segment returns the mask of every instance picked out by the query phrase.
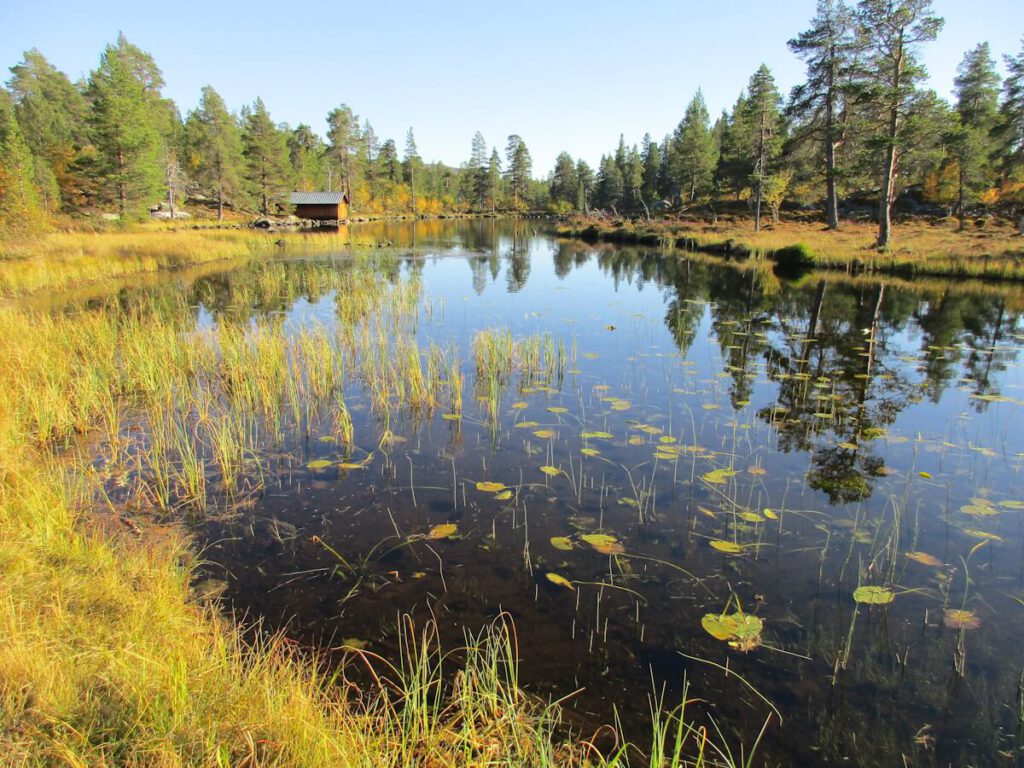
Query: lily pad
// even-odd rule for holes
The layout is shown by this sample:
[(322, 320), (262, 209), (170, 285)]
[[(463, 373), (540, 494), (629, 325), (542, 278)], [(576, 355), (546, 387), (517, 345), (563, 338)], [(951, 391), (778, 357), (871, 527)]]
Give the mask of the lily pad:
[(314, 470), (324, 469), (333, 465), (332, 461), (324, 459), (319, 459), (311, 461), (307, 464), (307, 469)]
[(743, 549), (741, 545), (731, 542), (723, 540), (710, 540), (710, 546), (718, 551), (719, 551), (729, 554), (736, 554), (741, 553)]
[(549, 429), (541, 429), (535, 431), (534, 434), (537, 438), (547, 439), (555, 437), (557, 431)]
[(889, 589), (877, 586), (861, 586), (854, 590), (853, 595), (854, 600), (858, 603), (872, 605), (884, 605), (892, 603), (895, 596), (893, 592)]
[(932, 567), (940, 567), (944, 564), (937, 558), (929, 553), (915, 551), (906, 553), (907, 558), (915, 562)]
[(505, 490), (495, 494), (494, 499), (502, 501), (507, 500), (511, 498), (514, 493), (510, 490)]
[(561, 474), (561, 470), (555, 467), (551, 466), (541, 466), (540, 471), (549, 476), (556, 476)]
[(550, 540), (551, 545), (556, 549), (563, 551), (568, 551), (573, 549), (571, 540), (567, 537), (551, 537)]
[(581, 540), (588, 544), (599, 553), (609, 555), (624, 553), (624, 547), (615, 537), (607, 534), (586, 534), (581, 536)]
[(735, 476), (737, 472), (724, 468), (720, 468), (706, 473), (701, 476), (704, 481), (713, 484), (725, 484), (729, 478)]
[(701, 624), (705, 631), (716, 639), (729, 643), (732, 647), (737, 648), (745, 652), (753, 649), (760, 645), (763, 628), (763, 621), (758, 617), (738, 611), (732, 614), (707, 614), (701, 619)]
[(591, 457), (595, 456), (600, 455), (600, 451), (596, 449), (590, 448), (582, 448), (580, 450), (581, 454)]
[(569, 412), (569, 408), (558, 406), (554, 406), (552, 407), (548, 407), (546, 410), (551, 413), (558, 414), (564, 414)]
[(505, 490), (506, 488), (505, 484), (499, 482), (487, 481), (481, 481), (476, 483), (477, 490), (484, 492), (500, 492)]
[(554, 573), (547, 573), (546, 578), (553, 584), (567, 588), (571, 590), (575, 589), (571, 582), (561, 575)]
[(601, 431), (590, 431), (588, 432), (583, 432), (581, 436), (584, 439), (613, 439), (612, 433)]
[(973, 612), (959, 609), (945, 609), (944, 613), (943, 622), (945, 626), (953, 629), (972, 630), (979, 628), (981, 624), (980, 620)]
[(446, 523), (433, 526), (428, 533), (426, 538), (432, 540), (439, 540), (447, 538), (451, 536), (457, 532), (457, 524), (453, 523)]

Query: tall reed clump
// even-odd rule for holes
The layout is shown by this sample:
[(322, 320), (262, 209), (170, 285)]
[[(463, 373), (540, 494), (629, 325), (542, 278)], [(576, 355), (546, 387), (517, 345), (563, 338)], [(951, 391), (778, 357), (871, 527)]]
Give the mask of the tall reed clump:
[(536, 334), (516, 340), (508, 329), (487, 329), (477, 333), (472, 340), (472, 352), (475, 368), (474, 391), (492, 425), (496, 425), (500, 410), (501, 396), (517, 373), (520, 378), (520, 387), (525, 387), (542, 380), (547, 384), (562, 384), (566, 365), (566, 350), (562, 340), (556, 341), (548, 334)]

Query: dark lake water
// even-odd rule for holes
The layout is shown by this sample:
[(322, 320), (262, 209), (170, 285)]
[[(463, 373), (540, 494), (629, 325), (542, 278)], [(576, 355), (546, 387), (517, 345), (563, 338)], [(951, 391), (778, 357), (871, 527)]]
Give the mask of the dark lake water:
[[(288, 430), (260, 445), (261, 491), (240, 511), (195, 522), (209, 577), (226, 581), (226, 605), (323, 648), (357, 640), (384, 657), (395, 657), (399, 615), (435, 620), (448, 647), (506, 611), (517, 623), (522, 682), (531, 693), (553, 700), (579, 690), (566, 704), (569, 724), (587, 733), (619, 714), (626, 730), (644, 744), (650, 692), (665, 685), (670, 701), (688, 680), (695, 718), (716, 723), (731, 744), (752, 743), (767, 716), (772, 719), (756, 765), (1020, 765), (1024, 614), (1024, 373), (1020, 364), (1023, 300), (1020, 290), (952, 283), (895, 284), (822, 273), (789, 283), (754, 265), (725, 265), (652, 250), (597, 247), (552, 239), (531, 222), (473, 221), (375, 225), (355, 230), (358, 239), (397, 245), (383, 257), (390, 280), (421, 285), (412, 332), (419, 346), (456, 346), (465, 362), (462, 418), (444, 418), (449, 409), (392, 408), (385, 419), (365, 384), (353, 375), (343, 387), (357, 449), (340, 451), (326, 410), (307, 414), (304, 430)], [(289, 333), (344, 324), (335, 290), (297, 290), (252, 302), (263, 266), (180, 281), (200, 329), (247, 319), (277, 317)], [(496, 388), (476, 379), (473, 340), (487, 328), (549, 338), (554, 362), (544, 370), (510, 373)], [(285, 264), (297, 286), (308, 270), (347, 270), (347, 255), (341, 254)], [(353, 567), (339, 574), (337, 552)]]

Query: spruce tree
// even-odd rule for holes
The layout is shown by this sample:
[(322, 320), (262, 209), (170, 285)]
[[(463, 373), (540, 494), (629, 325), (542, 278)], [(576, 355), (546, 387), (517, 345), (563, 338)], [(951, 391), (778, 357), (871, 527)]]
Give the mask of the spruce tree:
[(710, 124), (710, 119), (702, 94), (699, 89), (689, 103), (673, 138), (670, 159), (670, 170), (681, 200), (685, 202), (692, 202), (710, 193), (715, 169), (718, 159)]
[(759, 231), (761, 224), (761, 210), (765, 195), (765, 186), (769, 176), (773, 172), (776, 161), (781, 151), (781, 131), (779, 108), (779, 94), (776, 88), (773, 76), (767, 66), (762, 64), (750, 80), (746, 104), (747, 118), (746, 126), (750, 133), (752, 171), (751, 175), (755, 221), (755, 231)]
[[(363, 204), (361, 193), (363, 189), (365, 169), (369, 161), (373, 159), (374, 149), (371, 140), (369, 153), (363, 133), (360, 129), (358, 117), (348, 105), (342, 104), (328, 113), (328, 144), (327, 155), (328, 159), (329, 187), (337, 188), (348, 196), (350, 206), (354, 208)], [(367, 136), (372, 137), (372, 131), (368, 125)], [(338, 181), (333, 181), (336, 174)]]
[(1024, 167), (1024, 40), (1021, 51), (1017, 56), (1004, 56), (1007, 71), (1007, 75), (1003, 85), (1003, 101), (1000, 108), (1000, 120), (999, 131), (1004, 176), (1008, 178), (1016, 176)]
[(659, 187), (659, 180), (661, 172), (662, 160), (661, 149), (657, 143), (652, 140), (649, 134), (644, 136), (643, 149), (643, 178), (642, 195), (647, 200), (654, 200), (660, 198)]
[(586, 162), (581, 159), (576, 163), (576, 175), (578, 182), (578, 191), (576, 201), (576, 208), (589, 214), (589, 206), (594, 192), (595, 184), (595, 177), (593, 171)]
[(423, 167), (423, 162), (419, 155), (412, 127), (410, 127), (407, 132), (403, 158), (404, 177), (409, 185), (412, 214), (417, 216), (417, 183)]
[(753, 152), (752, 135), (747, 105), (746, 93), (741, 93), (731, 111), (723, 116), (720, 122), (721, 143), (716, 172), (718, 182), (721, 187), (730, 189), (738, 201), (747, 185), (753, 170), (751, 159)]
[(319, 136), (307, 124), (300, 124), (286, 136), (295, 190), (303, 191), (323, 190), (326, 180), (325, 159), (325, 145)]
[(1000, 80), (991, 57), (988, 43), (981, 43), (966, 54), (959, 67), (955, 82), (957, 124), (947, 135), (956, 162), (957, 182), (957, 208), (961, 231), (964, 227), (967, 198), (975, 198), (982, 190), (990, 185), (991, 162), (995, 154), (994, 132), (998, 118)]
[(81, 186), (73, 171), (75, 158), (87, 141), (85, 118), (87, 107), (83, 94), (35, 48), (25, 52), (23, 61), (11, 68), (12, 76), (8, 84), (16, 104), (15, 112), (22, 135), (33, 155), (36, 181), (45, 198), (44, 205), (50, 210), (64, 203), (72, 204), (76, 197), (75, 191)]
[(217, 202), (218, 220), (223, 220), (225, 203), (230, 200), (237, 207), (244, 190), (243, 179), (245, 160), (242, 151), (241, 135), (236, 118), (229, 112), (221, 96), (209, 85), (203, 88), (198, 108), (189, 115), (186, 121), (186, 140), (189, 172), (204, 193), (215, 198)]
[(526, 205), (532, 170), (532, 159), (525, 143), (520, 136), (513, 134), (508, 137), (505, 153), (506, 157), (506, 167), (505, 172), (512, 198), (513, 206), (517, 211)]
[(563, 209), (567, 206), (571, 209), (576, 207), (579, 191), (579, 182), (576, 164), (568, 153), (563, 151), (557, 156), (549, 187), (551, 199), (555, 204), (556, 208)]
[(130, 43), (121, 34), (115, 46), (108, 45), (103, 52), (98, 69), (91, 74), (86, 93), (91, 108), (88, 117), (88, 132), (97, 151), (97, 180), (103, 199), (116, 205), (122, 217), (142, 214), (150, 204), (159, 199), (165, 176), (165, 170), (161, 161), (162, 141), (159, 129), (158, 103), (163, 82), (162, 77), (152, 58)]
[(13, 237), (28, 234), (41, 228), (44, 222), (44, 215), (38, 190), (36, 186), (32, 155), (16, 121), (13, 107), (8, 98), (6, 92), (0, 91), (0, 237)]
[(622, 174), (613, 156), (604, 155), (601, 159), (597, 176), (595, 195), (595, 204), (601, 208), (609, 208), (616, 210), (622, 203), (624, 184)]
[(243, 155), (246, 161), (244, 175), (253, 196), (257, 201), (261, 214), (270, 215), (272, 205), (285, 203), (287, 189), (290, 185), (290, 170), (285, 135), (272, 121), (262, 99), (257, 98), (252, 107), (242, 107), (242, 137)]

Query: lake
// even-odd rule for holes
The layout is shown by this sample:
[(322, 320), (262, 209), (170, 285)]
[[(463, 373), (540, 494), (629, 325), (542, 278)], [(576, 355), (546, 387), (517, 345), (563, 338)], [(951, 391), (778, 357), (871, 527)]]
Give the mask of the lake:
[[(204, 561), (200, 589), (220, 594), (225, 608), (352, 665), (353, 646), (396, 661), (403, 614), (422, 626), (433, 620), (446, 650), (504, 615), (516, 622), (521, 684), (538, 698), (564, 700), (566, 726), (587, 735), (618, 717), (626, 734), (646, 744), (651, 695), (677, 705), (686, 680), (694, 721), (717, 729), (735, 751), (753, 745), (767, 720), (756, 763), (813, 765), (1003, 765), (1020, 758), (1024, 703), (1024, 446), (1021, 290), (953, 282), (898, 283), (824, 273), (785, 281), (757, 262), (730, 264), (671, 251), (606, 247), (553, 239), (537, 221), (475, 220), (360, 225), (352, 239), (381, 248), (172, 276), (116, 295), (118, 311), (164, 312), (201, 350), (187, 398), (158, 414), (127, 408), (114, 438), (89, 441), (96, 470), (116, 505), (191, 525)], [(108, 300), (90, 299), (85, 311), (112, 311)], [(140, 478), (151, 491), (143, 500), (126, 477)]]

